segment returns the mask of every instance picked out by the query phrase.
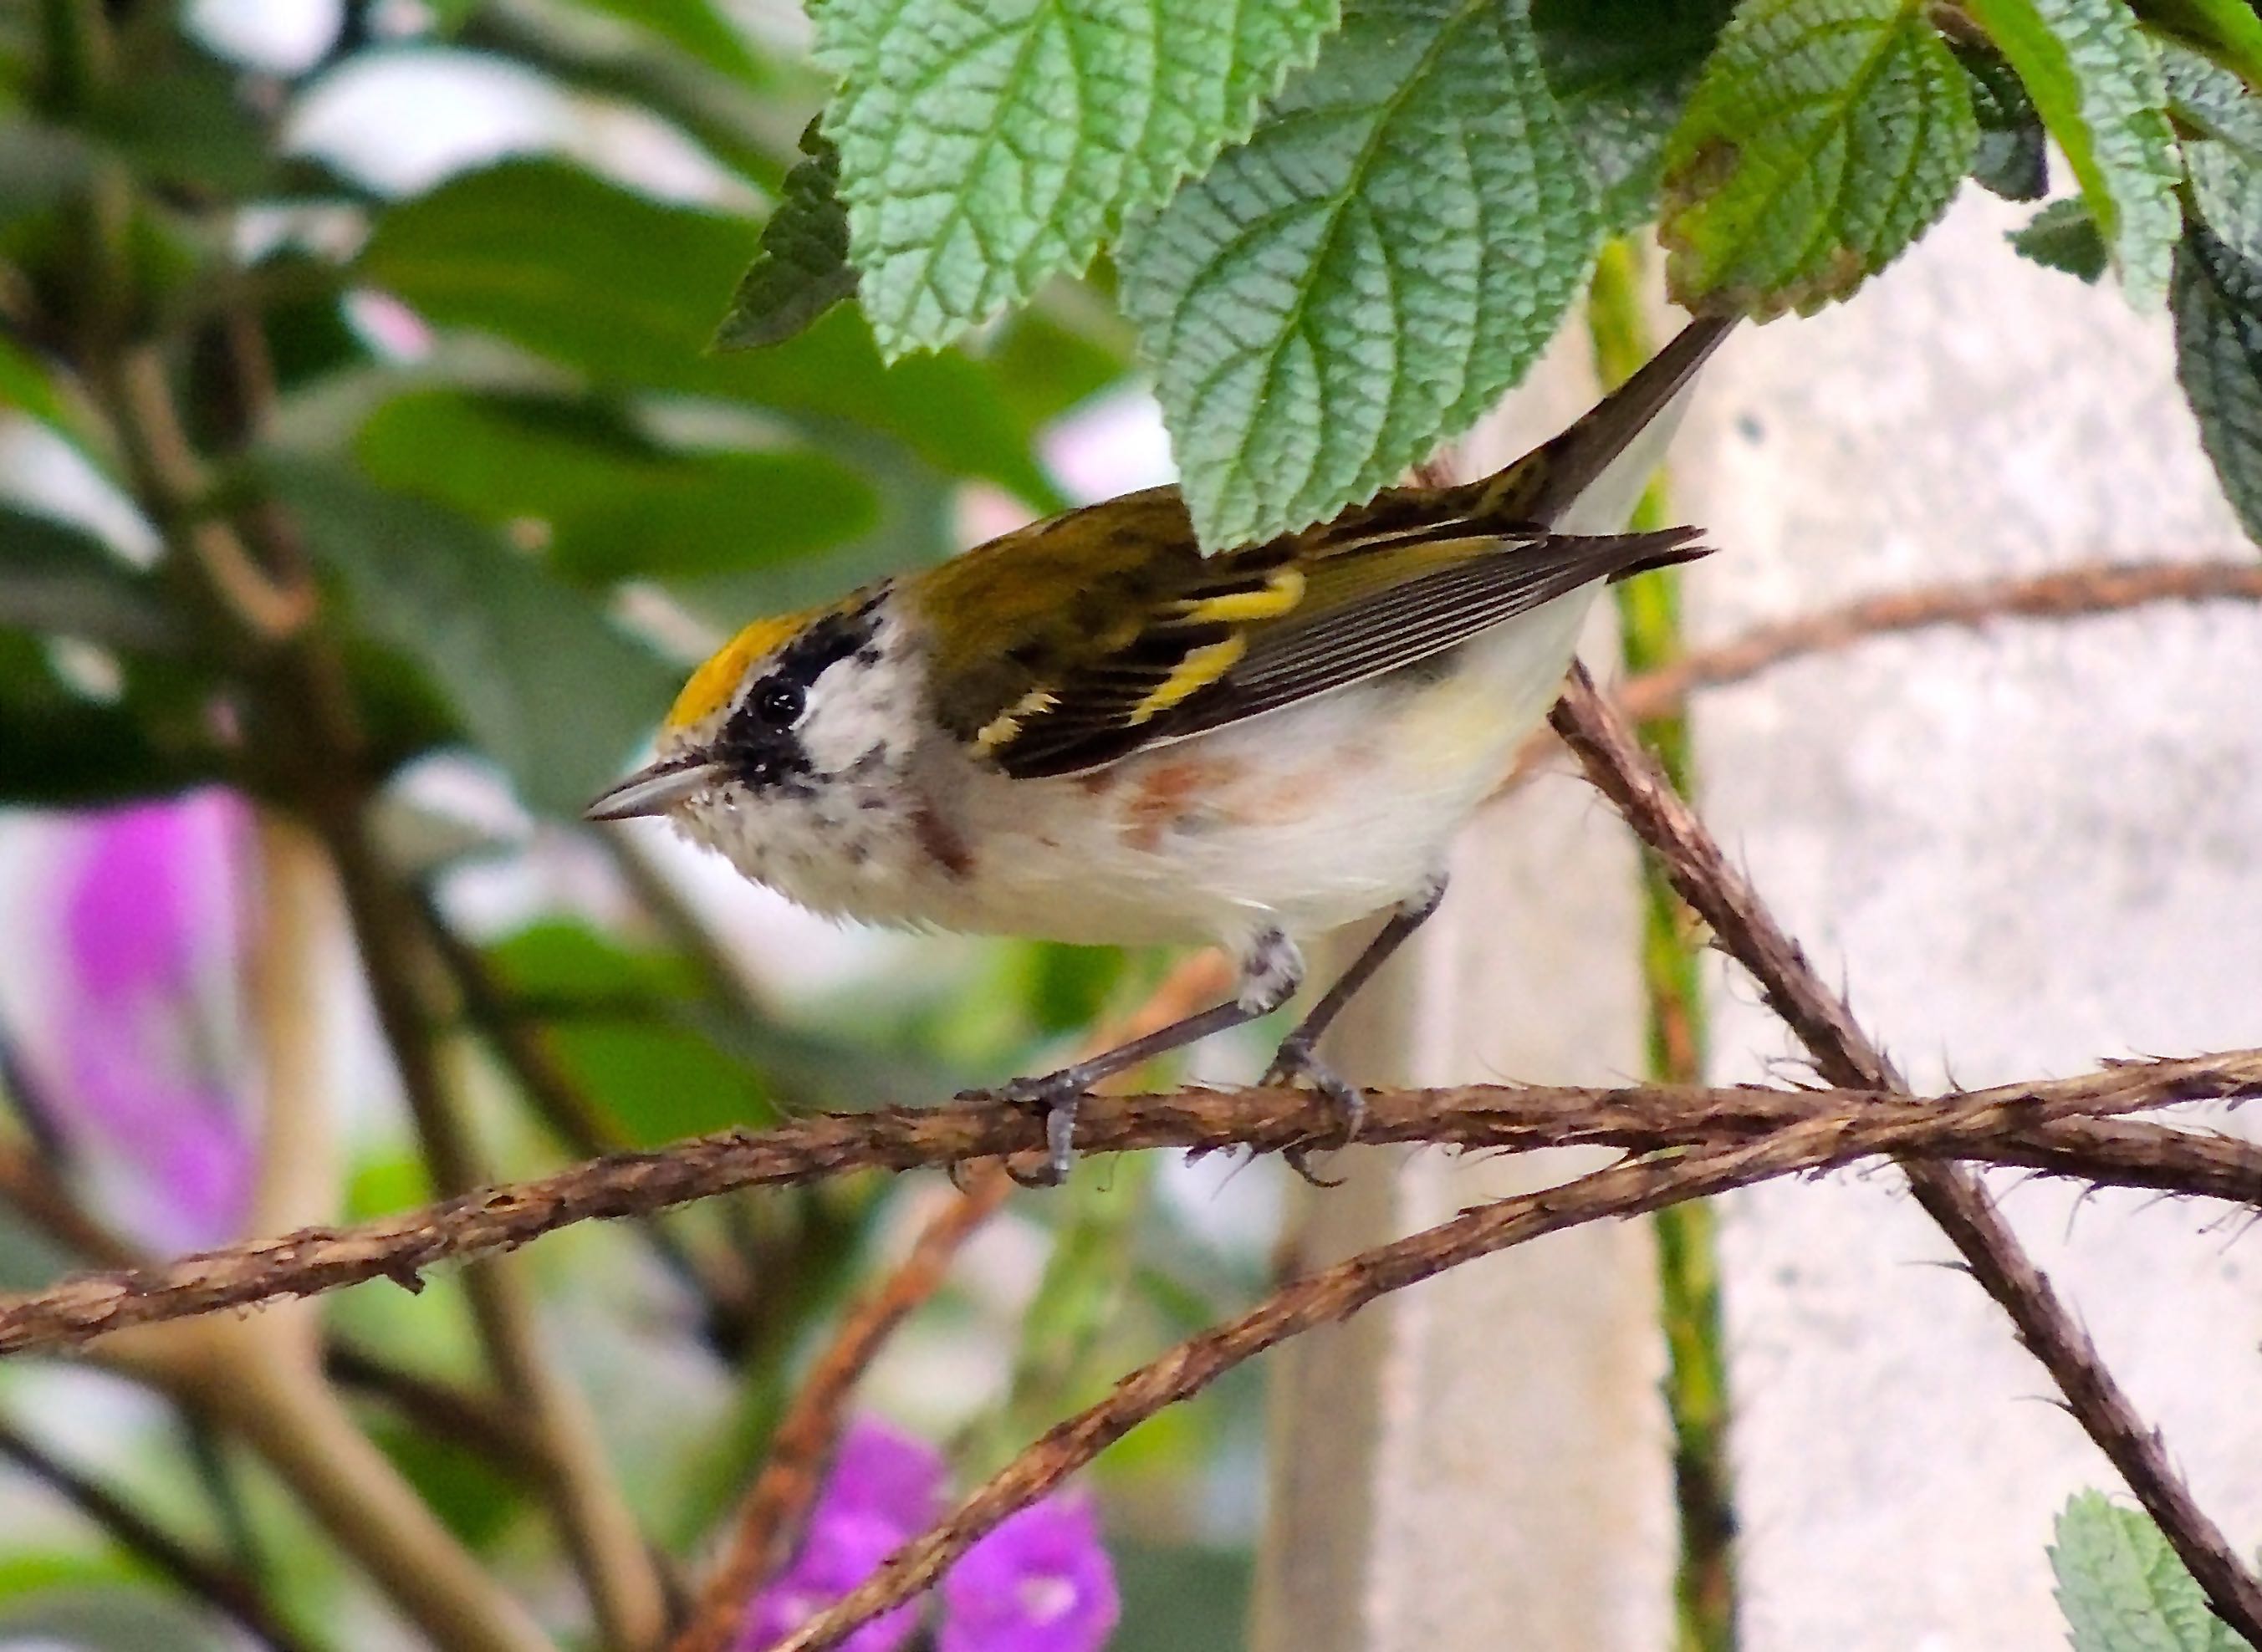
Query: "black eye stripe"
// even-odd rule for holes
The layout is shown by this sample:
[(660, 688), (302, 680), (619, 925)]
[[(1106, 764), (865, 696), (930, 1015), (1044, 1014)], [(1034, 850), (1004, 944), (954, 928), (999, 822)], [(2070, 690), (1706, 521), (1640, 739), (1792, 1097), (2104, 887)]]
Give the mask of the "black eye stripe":
[(756, 791), (806, 789), (813, 768), (795, 728), (805, 712), (808, 690), (826, 670), (874, 646), (878, 628), (875, 595), (853, 610), (827, 615), (812, 623), (784, 648), (745, 696), (710, 748), (711, 754), (731, 765), (742, 781)]
[(877, 628), (875, 603), (868, 602), (854, 610), (825, 616), (807, 628), (782, 651), (767, 676), (807, 689), (829, 668), (856, 653), (874, 638)]

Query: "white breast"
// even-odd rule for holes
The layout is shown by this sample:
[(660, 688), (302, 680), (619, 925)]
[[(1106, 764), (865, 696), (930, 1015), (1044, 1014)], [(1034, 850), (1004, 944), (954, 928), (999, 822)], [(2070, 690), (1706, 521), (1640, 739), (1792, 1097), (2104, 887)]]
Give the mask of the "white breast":
[(931, 892), (948, 927), (1033, 934), (1074, 942), (1127, 944), (1214, 939), (1235, 946), (1270, 925), (1299, 936), (1319, 933), (1408, 897), (1441, 870), (1452, 838), (1498, 783), (1558, 690), (1593, 593), (1582, 591), (1521, 617), (1458, 650), (1427, 677), (1406, 672), (1327, 693), (1237, 725), (1155, 749), (1087, 775), (1022, 782), (969, 768), (955, 808), (977, 851), (968, 874)]

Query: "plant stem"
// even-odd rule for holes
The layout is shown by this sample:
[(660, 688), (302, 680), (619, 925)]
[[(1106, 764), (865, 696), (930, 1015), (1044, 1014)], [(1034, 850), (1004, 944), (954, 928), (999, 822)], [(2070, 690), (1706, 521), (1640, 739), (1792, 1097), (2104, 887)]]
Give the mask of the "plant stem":
[(0, 1420), (0, 1454), (61, 1495), (123, 1548), (141, 1558), (175, 1584), (234, 1621), (252, 1640), (275, 1652), (310, 1652), (311, 1643), (300, 1638), (273, 1613), (251, 1576), (190, 1547), (120, 1497), (54, 1456), (5, 1420)]
[[(1674, 1433), (1675, 1486), (1681, 1537), (1675, 1589), (1680, 1652), (1733, 1652), (1738, 1638), (1733, 1543), (1736, 1526), (1727, 1434), (1727, 1373), (1712, 1210), (1709, 1203), (1691, 1202), (1666, 1207), (1653, 1217), (1658, 1255), (1661, 1314), (1668, 1355), (1665, 1395)], [(1665, 1084), (1700, 1082), (1705, 1058), (1705, 1031), (1698, 954), (1689, 913), (1673, 889), (1657, 855), (1645, 848), (1641, 856), (1642, 919), (1641, 960), (1646, 1004), (1648, 1077)], [(1606, 391), (1624, 382), (1653, 351), (1642, 310), (1641, 272), (1633, 243), (1621, 238), (1606, 247), (1598, 262), (1587, 312), (1599, 377)], [(1667, 670), (1684, 656), (1678, 571), (1669, 569), (1615, 585), (1624, 666), (1630, 675)], [(1693, 751), (1686, 714), (1678, 707), (1641, 722), (1638, 732), (1680, 793), (1693, 795)], [(1662, 472), (1647, 485), (1629, 526), (1637, 529), (1661, 528), (1670, 521)]]

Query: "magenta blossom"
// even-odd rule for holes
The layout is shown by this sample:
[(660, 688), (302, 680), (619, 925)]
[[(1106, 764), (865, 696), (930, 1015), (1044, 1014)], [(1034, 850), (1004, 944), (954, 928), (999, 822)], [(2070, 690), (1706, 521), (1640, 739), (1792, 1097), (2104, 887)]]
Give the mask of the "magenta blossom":
[(1099, 1538), (1094, 1511), (1083, 1497), (1052, 1497), (1017, 1512), (974, 1545), (946, 1577), (941, 1586), (944, 1608), (938, 1652), (1098, 1652), (1106, 1642), (1118, 1620), (1120, 1604), (1113, 1567)]
[[(738, 1643), (742, 1652), (759, 1652), (775, 1644), (864, 1580), (910, 1535), (871, 1512), (835, 1509), (825, 1519), (813, 1519), (807, 1537), (788, 1569), (756, 1598)], [(918, 1605), (911, 1602), (867, 1623), (842, 1643), (846, 1652), (893, 1652), (908, 1640), (917, 1626)]]
[(249, 845), (247, 814), (234, 795), (218, 790), (68, 819), (49, 831), (38, 887), (20, 893), (25, 934), (36, 938), (38, 966), (9, 996), (9, 1022), (32, 1088), (121, 1224), (147, 1241), (170, 1249), (216, 1244), (241, 1231), (249, 1199), (254, 1160), (245, 1120), (240, 981), (243, 949), (241, 914)]
[[(972, 1547), (944, 1580), (938, 1652), (1098, 1652), (1118, 1620), (1119, 1604), (1113, 1573), (1089, 1503), (1079, 1498), (1054, 1498), (1019, 1512)], [(787, 1570), (759, 1595), (750, 1608), (738, 1652), (763, 1652), (869, 1577), (890, 1554), (931, 1525), (940, 1512), (942, 1461), (930, 1447), (871, 1420), (859, 1420), (847, 1430), (810, 1519), (808, 1536)], [(851, 1652), (894, 1652), (914, 1634), (922, 1607), (912, 1602), (866, 1625), (845, 1643)]]

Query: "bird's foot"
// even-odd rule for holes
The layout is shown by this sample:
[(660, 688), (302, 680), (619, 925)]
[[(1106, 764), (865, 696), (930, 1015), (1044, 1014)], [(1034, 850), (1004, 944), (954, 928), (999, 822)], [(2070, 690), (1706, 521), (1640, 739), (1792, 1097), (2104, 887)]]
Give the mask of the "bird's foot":
[(1325, 1098), (1341, 1124), (1332, 1143), (1307, 1140), (1284, 1150), (1283, 1157), (1296, 1173), (1313, 1186), (1334, 1187), (1341, 1181), (1320, 1176), (1309, 1167), (1309, 1155), (1324, 1146), (1329, 1151), (1348, 1146), (1358, 1138), (1366, 1110), (1363, 1093), (1316, 1056), (1309, 1040), (1292, 1032), (1280, 1045), (1262, 1081), (1267, 1088), (1304, 1083)]
[(1047, 1074), (1020, 1077), (992, 1088), (960, 1091), (959, 1100), (998, 1102), (1043, 1116), (1047, 1149), (1044, 1167), (1034, 1173), (1026, 1173), (1007, 1163), (1007, 1174), (1021, 1185), (1034, 1188), (1058, 1186), (1066, 1182), (1073, 1161), (1072, 1143), (1076, 1110), (1089, 1086), (1085, 1074), (1074, 1067)]

